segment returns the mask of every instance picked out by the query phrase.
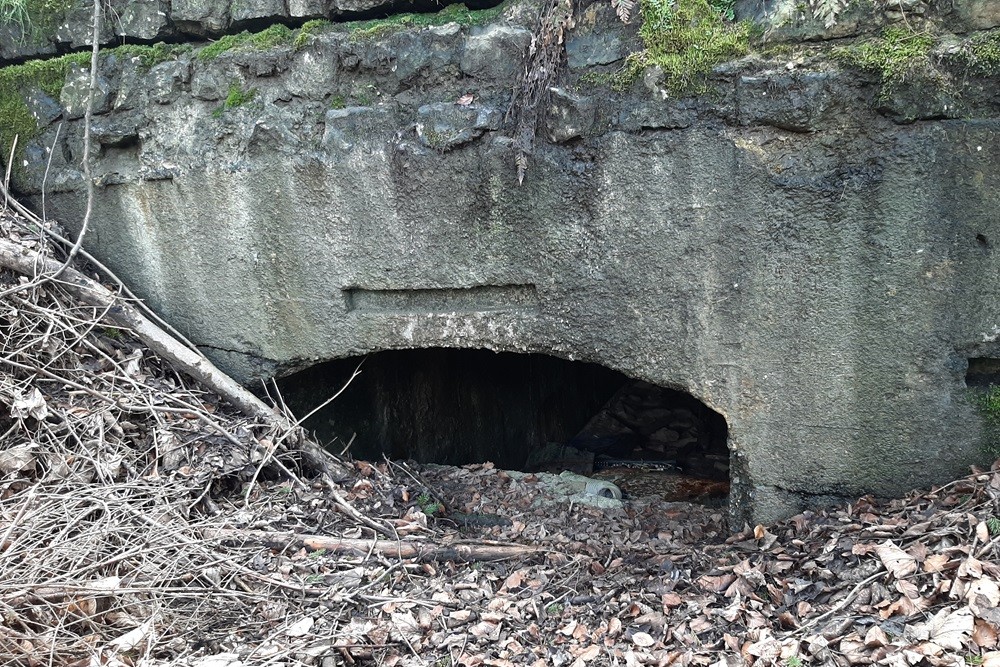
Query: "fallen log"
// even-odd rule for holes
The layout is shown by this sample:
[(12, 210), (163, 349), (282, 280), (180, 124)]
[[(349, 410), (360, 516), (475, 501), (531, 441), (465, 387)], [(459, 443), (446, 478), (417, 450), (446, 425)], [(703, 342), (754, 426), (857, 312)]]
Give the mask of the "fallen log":
[(254, 542), (276, 550), (303, 549), (310, 551), (323, 550), (340, 554), (365, 555), (375, 553), (394, 558), (422, 561), (453, 561), (464, 562), (493, 561), (547, 554), (551, 550), (546, 547), (481, 541), (440, 544), (428, 541), (363, 539), (269, 531), (239, 530), (224, 530), (210, 533), (207, 537), (220, 537), (228, 542)]

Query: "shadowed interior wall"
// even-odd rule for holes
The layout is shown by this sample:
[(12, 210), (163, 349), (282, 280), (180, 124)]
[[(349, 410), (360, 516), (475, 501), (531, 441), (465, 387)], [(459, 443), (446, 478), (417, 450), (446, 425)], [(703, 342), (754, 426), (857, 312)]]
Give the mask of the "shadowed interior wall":
[[(339, 398), (308, 420), (306, 426), (337, 453), (354, 436), (350, 452), (355, 458), (376, 460), (382, 457), (454, 464), (491, 461), (502, 467), (520, 468), (532, 449), (548, 442), (564, 442), (572, 438), (628, 380), (624, 375), (595, 364), (572, 362), (540, 354), (496, 353), (484, 350), (427, 349), (385, 351), (365, 357), (360, 373)], [(327, 362), (288, 377), (280, 382), (283, 395), (298, 416), (306, 413), (338, 390), (361, 361), (360, 357)]]

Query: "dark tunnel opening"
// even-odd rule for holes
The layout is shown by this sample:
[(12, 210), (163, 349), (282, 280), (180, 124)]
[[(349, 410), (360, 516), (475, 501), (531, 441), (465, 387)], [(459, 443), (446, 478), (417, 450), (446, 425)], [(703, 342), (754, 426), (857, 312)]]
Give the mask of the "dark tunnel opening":
[(340, 389), (359, 365), (361, 371), (337, 399), (311, 416), (305, 424), (330, 450), (363, 460), (410, 459), (423, 463), (462, 465), (489, 461), (503, 469), (543, 472), (571, 471), (614, 481), (627, 496), (660, 495), (669, 500), (718, 500), (728, 494), (729, 472), (728, 429), (724, 418), (688, 393), (649, 384), (597, 364), (570, 361), (542, 354), (495, 353), (487, 350), (435, 348), (386, 351), (323, 363), (279, 380), (279, 387), (286, 402), (296, 415), (305, 415)]

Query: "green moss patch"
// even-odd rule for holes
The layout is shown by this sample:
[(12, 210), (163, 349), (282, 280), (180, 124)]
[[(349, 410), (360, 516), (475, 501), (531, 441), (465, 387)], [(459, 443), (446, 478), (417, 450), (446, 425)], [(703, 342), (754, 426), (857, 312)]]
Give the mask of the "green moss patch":
[(323, 31), (331, 29), (333, 24), (329, 21), (324, 19), (318, 19), (309, 21), (302, 25), (296, 34), (293, 40), (293, 47), (297, 50), (305, 46), (317, 34)]
[(452, 4), (436, 13), (411, 13), (396, 15), (383, 19), (354, 22), (344, 24), (352, 39), (360, 40), (381, 37), (407, 28), (436, 26), (451, 23), (462, 25), (477, 25), (486, 23), (496, 18), (504, 9), (505, 3), (493, 8), (481, 10), (470, 10), (463, 4)]
[(646, 68), (655, 66), (663, 70), (665, 88), (675, 95), (702, 93), (707, 90), (706, 77), (717, 64), (748, 54), (753, 27), (747, 22), (733, 23), (725, 18), (728, 6), (715, 7), (706, 0), (642, 0), (640, 36), (645, 49), (629, 55), (623, 69), (616, 78), (615, 88), (623, 89), (631, 85)]
[(240, 107), (245, 105), (252, 101), (255, 97), (257, 92), (255, 88), (244, 88), (238, 83), (232, 83), (229, 88), (227, 96), (222, 105), (213, 112), (213, 116), (217, 118), (221, 117), (225, 111)]
[(881, 37), (850, 46), (834, 49), (834, 57), (846, 65), (877, 74), (880, 80), (881, 88), (880, 97), (885, 100), (910, 79), (924, 76), (934, 71), (930, 59), (930, 52), (935, 40), (931, 35), (924, 33), (916, 33), (901, 27), (886, 28)]
[[(36, 89), (58, 101), (68, 72), (72, 66), (89, 66), (91, 54), (87, 52), (70, 54), (51, 59), (30, 61), (24, 64), (0, 69), (0, 156), (0, 162), (6, 163), (14, 137), (18, 137), (18, 150), (15, 156), (15, 184), (19, 184), (23, 171), (23, 148), (41, 132), (25, 101), (27, 96)], [(157, 44), (150, 46), (127, 45), (102, 51), (102, 57), (139, 58), (142, 66), (147, 68), (175, 57), (189, 48), (182, 45)]]
[(149, 46), (132, 45), (128, 44), (111, 49), (106, 49), (102, 53), (109, 53), (123, 59), (133, 57), (138, 58), (142, 67), (148, 69), (162, 62), (174, 59), (178, 56), (191, 50), (191, 46), (184, 44), (175, 45), (163, 43), (159, 43)]
[(22, 162), (26, 144), (37, 137), (41, 130), (25, 101), (26, 97), (34, 90), (39, 90), (58, 101), (69, 67), (75, 64), (87, 64), (91, 54), (73, 54), (54, 59), (28, 62), (22, 65), (0, 69), (0, 163), (5, 164), (15, 137), (18, 137), (18, 148), (15, 154), (13, 170), (15, 185), (19, 185), (23, 172)]
[(287, 44), (293, 44), (295, 34), (292, 29), (280, 24), (277, 24), (257, 33), (244, 32), (234, 35), (227, 35), (200, 50), (197, 55), (198, 59), (205, 61), (210, 61), (231, 50), (264, 50)]

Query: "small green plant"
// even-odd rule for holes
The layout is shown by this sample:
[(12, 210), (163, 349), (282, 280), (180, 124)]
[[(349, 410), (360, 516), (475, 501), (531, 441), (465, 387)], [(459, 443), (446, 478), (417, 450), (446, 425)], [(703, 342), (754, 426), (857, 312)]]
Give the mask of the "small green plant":
[(222, 105), (213, 112), (213, 116), (217, 118), (221, 117), (226, 111), (243, 106), (252, 101), (255, 97), (257, 92), (255, 88), (244, 88), (238, 83), (233, 82), (230, 86), (227, 96)]
[(23, 35), (30, 31), (30, 18), (28, 13), (26, 0), (0, 0), (0, 26), (12, 26)]
[(979, 75), (991, 75), (1000, 71), (1000, 31), (985, 33), (978, 33), (968, 40), (963, 49), (958, 55), (959, 59), (964, 62), (969, 72)]
[(330, 28), (333, 24), (329, 21), (324, 19), (311, 20), (302, 25), (299, 29), (293, 40), (292, 45), (295, 50), (298, 50), (305, 46), (316, 34), (323, 30)]
[(565, 608), (564, 604), (558, 603), (554, 603), (549, 605), (545, 609), (546, 615), (551, 616), (558, 616), (562, 614)]
[(990, 516), (986, 521), (987, 528), (991, 536), (996, 536), (1000, 535), (1000, 518), (994, 516)]
[(733, 21), (735, 18), (735, 0), (709, 0), (709, 4), (720, 16), (729, 21)]
[(377, 91), (374, 86), (369, 85), (355, 94), (353, 98), (355, 105), (364, 107), (373, 105)]
[(973, 654), (967, 654), (964, 658), (965, 663), (973, 667), (976, 667), (983, 664), (984, 660), (982, 656)]
[[(614, 87), (621, 90), (631, 85), (646, 68), (654, 66), (663, 70), (665, 89), (676, 95), (695, 94), (708, 91), (706, 77), (717, 64), (747, 54), (752, 28), (748, 22), (733, 24), (726, 21), (720, 11), (704, 0), (642, 0), (640, 5), (642, 24), (638, 32), (646, 49), (629, 55), (622, 71), (618, 74)], [(719, 0), (715, 4), (723, 7), (729, 3)]]
[(8, 26), (12, 28), (17, 39), (22, 43), (44, 43), (55, 28), (65, 17), (66, 12), (73, 6), (73, 0), (0, 0), (0, 26)]
[(330, 108), (336, 110), (344, 109), (347, 105), (347, 101), (343, 95), (336, 95), (331, 98), (330, 103)]
[(803, 663), (802, 659), (798, 656), (793, 655), (786, 658), (784, 662), (785, 667), (802, 667)]
[(927, 72), (931, 66), (929, 55), (935, 39), (929, 34), (913, 32), (903, 27), (889, 27), (884, 30), (881, 37), (859, 44), (834, 50), (834, 57), (847, 65), (878, 74), (881, 86), (880, 98), (885, 100), (909, 79)]
[(425, 515), (429, 516), (433, 516), (440, 512), (443, 508), (441, 504), (436, 501), (427, 493), (421, 493), (416, 500), (418, 506)]

